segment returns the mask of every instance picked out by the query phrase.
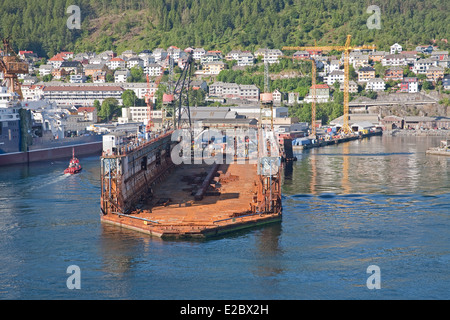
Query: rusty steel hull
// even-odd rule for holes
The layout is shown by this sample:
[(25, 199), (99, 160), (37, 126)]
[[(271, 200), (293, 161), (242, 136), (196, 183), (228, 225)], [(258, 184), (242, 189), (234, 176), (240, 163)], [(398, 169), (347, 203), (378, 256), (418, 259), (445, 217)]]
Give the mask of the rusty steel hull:
[[(102, 215), (103, 222), (145, 233), (154, 236), (164, 238), (203, 238), (221, 235), (239, 230), (281, 221), (281, 208), (270, 213), (257, 211), (255, 207), (257, 196), (257, 182), (258, 178), (256, 165), (247, 164), (221, 165), (185, 165), (177, 166), (155, 189), (151, 198), (141, 201), (140, 208), (127, 214), (112, 214)], [(198, 193), (205, 185), (205, 180), (209, 187), (204, 193), (202, 197), (198, 197)]]
[(219, 235), (243, 229), (281, 221), (282, 210), (279, 168), (273, 169), (270, 158), (259, 158), (256, 164), (241, 158), (226, 164), (217, 163), (207, 164), (202, 160), (198, 163), (175, 165), (172, 161), (172, 152), (178, 153), (175, 148), (177, 142), (172, 141), (170, 131), (131, 150), (120, 147), (115, 154), (104, 154), (101, 159), (102, 171), (101, 221), (162, 238), (202, 238)]

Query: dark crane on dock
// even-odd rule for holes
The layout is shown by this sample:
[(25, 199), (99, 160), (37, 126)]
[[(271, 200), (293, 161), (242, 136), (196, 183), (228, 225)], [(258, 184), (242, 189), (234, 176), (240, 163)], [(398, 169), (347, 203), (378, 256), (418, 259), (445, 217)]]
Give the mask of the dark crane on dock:
[(23, 98), (20, 82), (18, 80), (18, 74), (28, 74), (28, 65), (25, 61), (23, 63), (11, 47), (9, 38), (5, 38), (2, 42), (3, 42), (3, 55), (0, 60), (0, 71), (3, 72), (4, 78), (7, 83), (8, 88), (10, 93), (17, 93), (22, 100)]
[[(191, 53), (189, 53), (186, 63), (182, 71), (181, 75), (176, 84), (173, 90), (173, 95), (178, 104), (178, 111), (177, 128), (185, 128), (192, 129), (192, 125), (190, 109), (189, 104), (189, 92), (191, 80), (192, 73), (194, 68), (194, 60)], [(183, 93), (186, 98), (184, 106), (183, 104)], [(184, 114), (187, 117), (183, 117)]]

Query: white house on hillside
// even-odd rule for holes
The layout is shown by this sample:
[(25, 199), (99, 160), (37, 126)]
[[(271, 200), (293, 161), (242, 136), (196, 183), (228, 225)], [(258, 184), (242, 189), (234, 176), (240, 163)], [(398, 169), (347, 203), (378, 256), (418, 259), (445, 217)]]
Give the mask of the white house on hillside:
[(397, 43), (393, 44), (390, 48), (390, 54), (401, 53), (402, 51), (402, 46)]

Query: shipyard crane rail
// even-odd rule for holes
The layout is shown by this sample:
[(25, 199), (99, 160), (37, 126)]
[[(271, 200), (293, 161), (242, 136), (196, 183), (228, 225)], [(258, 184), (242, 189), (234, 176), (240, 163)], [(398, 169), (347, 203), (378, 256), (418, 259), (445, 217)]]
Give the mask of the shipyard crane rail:
[(351, 46), (351, 35), (347, 35), (346, 42), (344, 46), (295, 46), (291, 47), (287, 46), (282, 48), (282, 50), (295, 50), (318, 51), (316, 50), (330, 51), (334, 50), (339, 51), (343, 51), (344, 53), (344, 111), (343, 118), (344, 122), (340, 132), (347, 134), (353, 132), (349, 125), (349, 56), (351, 51), (354, 50), (368, 49), (375, 50), (376, 46), (372, 45), (372, 46), (367, 45), (359, 46)]

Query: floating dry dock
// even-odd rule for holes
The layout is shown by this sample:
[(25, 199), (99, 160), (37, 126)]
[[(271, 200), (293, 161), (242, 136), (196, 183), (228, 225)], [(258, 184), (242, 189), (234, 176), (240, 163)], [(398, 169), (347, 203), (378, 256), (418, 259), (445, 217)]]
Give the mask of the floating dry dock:
[[(162, 238), (201, 238), (219, 235), (233, 231), (275, 222), (281, 220), (281, 189), (278, 169), (267, 174), (263, 167), (268, 159), (263, 157), (257, 164), (246, 163), (216, 164), (186, 164), (174, 165), (170, 155), (175, 143), (170, 139), (170, 132), (143, 144), (137, 148), (122, 147), (116, 148), (114, 154), (103, 154), (102, 159), (102, 196), (101, 205), (103, 222), (138, 231)], [(278, 159), (273, 157), (268, 160)]]

